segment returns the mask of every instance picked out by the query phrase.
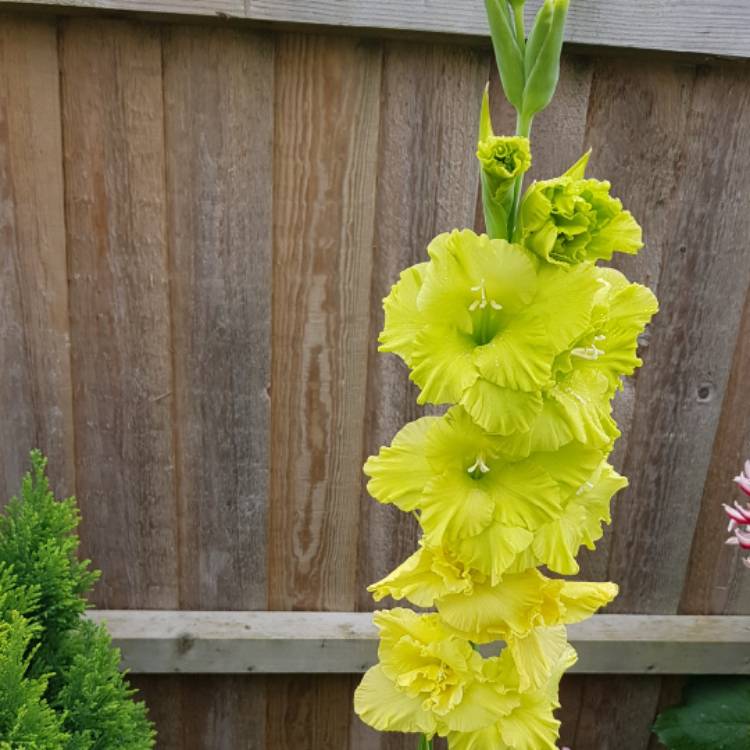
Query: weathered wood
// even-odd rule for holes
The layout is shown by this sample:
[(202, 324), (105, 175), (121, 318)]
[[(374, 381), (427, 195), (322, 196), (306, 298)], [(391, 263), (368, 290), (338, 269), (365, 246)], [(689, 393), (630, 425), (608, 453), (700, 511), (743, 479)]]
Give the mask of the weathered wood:
[(381, 58), (380, 46), (347, 42), (333, 46), (324, 38), (291, 36), (280, 38), (277, 53), (276, 131), (275, 136), (273, 372), (270, 529), (269, 534), (269, 607), (352, 610), (356, 599), (356, 545), (362, 476), (364, 399), (366, 385), (378, 129)]
[[(428, 46), (391, 42), (385, 46), (374, 255), (368, 352), (367, 408), (365, 426), (365, 454), (375, 454), (381, 445), (389, 443), (401, 426), (427, 411), (416, 406), (417, 389), (408, 381), (408, 370), (395, 355), (377, 354), (377, 338), (383, 324), (382, 301), (404, 268), (427, 258), (426, 246), (438, 233), (457, 227), (471, 226), (478, 179), (478, 166), (474, 157), (478, 118), (478, 106), (488, 70), (487, 56), (469, 48), (452, 48), (441, 45)], [(418, 532), (415, 519), (391, 506), (379, 505), (364, 490), (361, 504), (357, 594), (360, 609), (373, 609), (373, 601), (365, 586), (387, 574), (416, 549)]]
[[(346, 40), (332, 46), (329, 39), (305, 36), (285, 36), (277, 39), (275, 148), (271, 490), (269, 537), (269, 608), (350, 610), (355, 608), (359, 506), (362, 483), (363, 428), (366, 381), (382, 52), (379, 44)], [(351, 699), (349, 678), (301, 686), (290, 677), (269, 685), (267, 741), (269, 747), (294, 746), (289, 731), (297, 738), (326, 737), (318, 745), (309, 740), (300, 747), (347, 747)], [(294, 729), (280, 719), (294, 716)], [(316, 709), (325, 696), (325, 712)]]
[[(124, 665), (136, 673), (245, 674), (350, 674), (363, 672), (376, 661), (377, 632), (369, 613), (289, 612), (237, 612), (117, 610), (89, 612), (91, 619), (106, 623), (122, 652)], [(750, 674), (750, 617), (726, 616), (598, 615), (586, 621), (569, 627), (569, 638), (581, 657), (572, 671), (593, 674)], [(498, 646), (481, 647), (488, 654), (497, 651)]]
[[(245, 0), (31, 0), (31, 2), (13, 3), (14, 6), (23, 5), (32, 5), (51, 6), (62, 10), (77, 8), (86, 8), (99, 11), (120, 11), (144, 13), (187, 15), (224, 18), (229, 17), (245, 17)], [(10, 3), (1, 3), (6, 5)]]
[[(180, 539), (180, 606), (189, 609), (263, 609), (266, 605), (266, 542), (270, 415), (271, 246), (273, 175), (273, 42), (265, 36), (231, 30), (171, 27), (164, 31), (165, 137), (174, 376), (173, 394)], [(204, 677), (184, 680), (172, 686), (180, 696), (180, 708), (158, 716), (159, 734), (181, 733), (180, 748), (265, 746), (265, 681)]]
[(70, 371), (68, 293), (65, 246), (62, 150), (56, 25), (44, 20), (1, 18), (0, 23), (0, 363), (0, 417), (3, 427), (3, 450), (0, 459), (0, 506), (19, 489), (22, 475), (28, 468), (28, 455), (31, 448), (41, 448), (48, 457), (53, 486), (60, 495), (74, 492), (72, 393)]
[[(358, 0), (263, 0), (98, 0), (27, 0), (18, 4), (52, 6), (60, 8), (81, 8), (195, 15), (210, 17), (230, 17), (277, 23), (322, 25), (337, 27), (437, 33), (471, 36), (487, 36), (487, 27), (484, 6), (481, 0), (459, 3), (448, 0), (434, 0), (417, 8), (408, 0), (383, 0), (375, 4)], [(580, 0), (571, 6), (566, 40), (574, 43), (616, 47), (691, 52), (738, 57), (750, 57), (750, 39), (745, 31), (750, 25), (750, 8), (740, 0), (714, 0), (710, 3), (693, 0), (678, 3), (659, 0), (623, 0), (614, 4), (607, 0)], [(527, 24), (531, 19), (542, 0), (528, 2)]]
[(218, 29), (173, 28), (165, 31), (164, 73), (174, 376), (174, 398), (181, 551), (180, 603), (187, 609), (263, 609), (266, 604), (266, 515), (268, 503), (272, 195), (273, 153), (273, 44), (267, 37)]
[(179, 605), (177, 534), (171, 406), (172, 381), (164, 174), (161, 44), (158, 30), (125, 22), (70, 21), (62, 29), (62, 87), (65, 157), (66, 211), (69, 266), (77, 489), (82, 514), (81, 537), (85, 552), (104, 573), (95, 597), (100, 606), (172, 608)]
[(722, 406), (722, 410), (692, 545), (689, 568), (684, 582), (679, 612), (686, 614), (742, 614), (750, 611), (750, 576), (739, 558), (747, 554), (735, 547), (729, 547), (724, 543), (728, 535), (726, 518), (720, 504), (746, 500), (732, 481), (750, 455), (750, 401), (747, 384), (750, 380), (750, 289), (746, 298), (729, 380)]

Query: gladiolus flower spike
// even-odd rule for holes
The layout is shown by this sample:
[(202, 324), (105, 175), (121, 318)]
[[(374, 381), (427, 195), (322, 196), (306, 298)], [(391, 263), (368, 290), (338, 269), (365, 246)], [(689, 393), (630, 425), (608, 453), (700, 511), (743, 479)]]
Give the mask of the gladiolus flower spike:
[[(635, 254), (643, 246), (639, 224), (610, 192), (610, 183), (586, 177), (587, 153), (561, 177), (535, 183), (522, 195), (522, 178), (531, 163), (530, 118), (549, 101), (555, 87), (567, 0), (545, 0), (528, 43), (523, 32), (523, 0), (486, 0), (503, 87), (520, 116), (515, 136), (496, 136), (490, 123), (488, 94), (483, 97), (477, 148), (487, 235), (464, 229), (440, 234), (429, 244), (425, 260), (403, 271), (384, 301), (385, 321), (379, 351), (395, 353), (405, 362), (419, 391), (418, 404), (448, 404), (443, 416), (424, 416), (406, 425), (364, 467), (373, 499), (417, 516), (422, 533), (417, 551), (369, 589), (377, 602), (387, 597), (429, 611), (419, 614), (403, 607), (375, 613), (380, 634), (379, 663), (367, 672), (355, 694), (355, 711), (377, 730), (417, 733), (420, 748), (431, 748), (434, 736), (446, 737), (451, 750), (555, 750), (558, 737), (558, 683), (577, 658), (566, 637), (566, 625), (586, 619), (617, 596), (616, 584), (564, 580), (579, 570), (576, 557), (582, 546), (593, 549), (610, 519), (610, 499), (628, 483), (607, 461), (619, 432), (612, 416), (612, 399), (626, 377), (642, 364), (637, 354), (638, 339), (659, 307), (652, 291), (597, 263), (619, 252)], [(733, 533), (730, 543), (750, 550), (750, 508), (725, 506)], [(750, 496), (750, 461), (736, 483)]]

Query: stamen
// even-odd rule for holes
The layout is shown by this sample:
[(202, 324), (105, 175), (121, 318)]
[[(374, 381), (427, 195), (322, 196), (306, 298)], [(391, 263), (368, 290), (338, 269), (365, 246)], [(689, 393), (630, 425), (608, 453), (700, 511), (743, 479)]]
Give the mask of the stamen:
[(594, 345), (590, 347), (577, 347), (571, 350), (571, 355), (590, 361), (595, 361), (606, 352), (599, 349)]
[(604, 334), (601, 334), (596, 336), (594, 338), (595, 341), (602, 341), (606, 340), (606, 336)]
[(480, 300), (474, 300), (469, 307), (469, 311), (473, 312), (478, 309), (485, 309), (488, 304), (495, 310), (499, 310), (503, 309), (500, 304), (493, 300), (488, 300), (485, 285), (485, 280), (483, 277), (479, 285), (471, 287), (470, 291), (480, 293)]
[(579, 488), (576, 493), (576, 495), (580, 495), (589, 490), (594, 489), (594, 484), (589, 481), (585, 481)]
[(475, 472), (477, 469), (483, 474), (489, 473), (490, 469), (486, 464), (482, 455), (480, 454), (473, 465), (467, 469), (467, 472), (471, 474)]

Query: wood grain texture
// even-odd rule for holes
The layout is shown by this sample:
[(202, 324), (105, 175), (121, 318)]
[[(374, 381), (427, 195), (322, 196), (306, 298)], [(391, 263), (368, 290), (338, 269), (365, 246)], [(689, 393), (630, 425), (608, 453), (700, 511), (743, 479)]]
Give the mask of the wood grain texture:
[[(234, 674), (356, 674), (364, 672), (377, 662), (378, 633), (369, 613), (308, 612), (262, 612), (127, 610), (98, 610), (87, 615), (96, 623), (105, 622), (122, 653), (124, 666), (137, 673)], [(599, 615), (569, 627), (569, 639), (580, 655), (572, 671), (593, 674), (750, 674), (750, 658), (741, 656), (750, 643), (750, 617), (728, 616)], [(495, 643), (479, 648), (484, 654), (495, 655), (503, 644)]]
[[(259, 0), (81, 0), (26, 0), (21, 4), (55, 6), (61, 8), (82, 8), (245, 18), (251, 20), (282, 23), (324, 25), (338, 27), (441, 33), (484, 37), (488, 34), (484, 6), (480, 0), (457, 3), (450, 0), (422, 0), (416, 4), (408, 0), (382, 0), (377, 4), (354, 0)], [(581, 0), (571, 6), (566, 38), (571, 42), (590, 45), (703, 53), (739, 57), (750, 57), (750, 42), (746, 30), (750, 24), (750, 8), (740, 0), (713, 0), (710, 4), (699, 0), (623, 0), (615, 4), (605, 0)], [(527, 9), (527, 24), (531, 21), (542, 0), (530, 0)]]
[(381, 46), (346, 40), (335, 44), (322, 37), (287, 36), (279, 39), (277, 53), (275, 160), (271, 499), (269, 549), (269, 608), (349, 610), (354, 606), (362, 453), (369, 323), (381, 64)]
[(683, 586), (680, 612), (686, 614), (744, 614), (750, 612), (750, 578), (740, 560), (741, 553), (737, 548), (724, 545), (727, 536), (727, 519), (721, 509), (721, 503), (745, 500), (732, 481), (750, 455), (750, 402), (747, 385), (750, 380), (750, 289), (746, 297), (729, 380), (722, 405), (721, 415), (713, 447), (710, 465), (693, 538), (689, 567)]
[(175, 425), (181, 541), (180, 604), (187, 609), (263, 609), (266, 604), (266, 519), (268, 500), (270, 351), (273, 100), (273, 42), (262, 36), (240, 32), (177, 27), (166, 31), (164, 50), (164, 75), (174, 376)]
[(81, 533), (83, 549), (104, 572), (94, 598), (102, 606), (173, 608), (179, 604), (176, 502), (170, 393), (172, 389), (164, 172), (161, 47), (158, 29), (123, 22), (73, 21), (63, 24), (62, 54), (67, 236), (69, 265), (77, 487), (83, 518)]
[[(383, 324), (382, 301), (403, 269), (426, 258), (426, 246), (438, 233), (472, 225), (479, 170), (474, 156), (478, 117), (478, 105), (487, 74), (487, 56), (469, 48), (453, 48), (442, 45), (426, 46), (395, 42), (386, 44), (384, 59), (375, 233), (375, 262), (372, 279), (368, 358), (367, 407), (365, 425), (365, 455), (374, 454), (407, 423), (426, 412), (416, 406), (417, 389), (408, 381), (408, 370), (395, 355), (377, 354), (377, 339)], [(359, 608), (367, 610), (375, 606), (366, 586), (391, 571), (416, 549), (418, 532), (415, 519), (392, 506), (382, 506), (362, 492), (357, 590)]]
[[(190, 609), (263, 609), (266, 605), (266, 541), (270, 423), (271, 244), (273, 176), (273, 40), (258, 35), (229, 30), (173, 27), (164, 30), (164, 86), (174, 400), (174, 425), (180, 533), (180, 606)], [(263, 679), (201, 677), (178, 681), (179, 709), (158, 718), (161, 734), (181, 734), (180, 748), (264, 748), (266, 690)]]
[(103, 10), (110, 11), (146, 12), (160, 14), (193, 15), (209, 17), (245, 17), (245, 0), (31, 0), (33, 2), (21, 4), (51, 6), (62, 10), (76, 8), (86, 8), (99, 11)]
[[(707, 3), (695, 0), (626, 0), (613, 4), (607, 0), (580, 0), (570, 6), (566, 40), (577, 43), (621, 47), (700, 52), (744, 57), (750, 55), (750, 40), (745, 32), (750, 24), (750, 8), (740, 0), (723, 0)], [(246, 15), (253, 19), (338, 26), (435, 32), (487, 36), (487, 25), (484, 5), (480, 0), (458, 3), (448, 0), (434, 0), (415, 3), (404, 0), (383, 0), (376, 4), (355, 0), (309, 0), (303, 4), (295, 0), (246, 0)], [(541, 0), (533, 0), (526, 7), (527, 26), (541, 4)]]
[(219, 676), (133, 675), (130, 681), (139, 691), (137, 698), (146, 702), (150, 717), (158, 729), (157, 750), (267, 750), (263, 735), (266, 715), (264, 704), (257, 702), (255, 698), (264, 693), (265, 678), (257, 676), (230, 677), (223, 675)]
[(28, 451), (39, 447), (48, 457), (52, 485), (60, 495), (74, 492), (74, 453), (69, 341), (68, 296), (65, 241), (60, 101), (56, 27), (50, 22), (0, 16), (0, 362), (0, 412), (4, 433), (4, 448), (0, 456), (0, 505), (19, 490), (22, 474), (28, 470)]
[[(356, 571), (366, 382), (382, 52), (380, 44), (292, 35), (277, 39), (274, 217), (271, 495), (269, 534), (269, 607), (275, 609), (351, 610), (357, 598)], [(269, 684), (267, 736), (268, 747), (346, 747), (351, 716), (352, 679), (343, 677), (309, 681), (286, 677)]]

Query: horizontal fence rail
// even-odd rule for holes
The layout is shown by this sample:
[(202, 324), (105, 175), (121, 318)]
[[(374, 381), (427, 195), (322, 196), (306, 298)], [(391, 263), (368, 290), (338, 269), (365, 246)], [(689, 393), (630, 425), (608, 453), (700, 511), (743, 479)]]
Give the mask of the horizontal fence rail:
[[(251, 674), (276, 673), (361, 673), (376, 662), (377, 634), (370, 613), (266, 612), (199, 612), (181, 611), (103, 610), (88, 613), (93, 620), (106, 623), (122, 655), (123, 665), (135, 673)], [(598, 615), (587, 621), (569, 627), (570, 640), (580, 655), (573, 672), (597, 674), (750, 674), (750, 616), (727, 616)]]
[[(28, 0), (22, 3), (0, 3), (0, 6), (51, 6), (61, 8), (81, 8), (234, 18), (267, 22), (478, 36), (487, 36), (487, 24), (483, 0), (382, 0), (374, 4), (367, 0), (203, 0)], [(745, 58), (750, 57), (750, 4), (743, 0), (577, 0), (571, 6), (566, 41), (580, 44), (696, 53)], [(532, 0), (526, 9), (529, 20), (542, 0)]]

